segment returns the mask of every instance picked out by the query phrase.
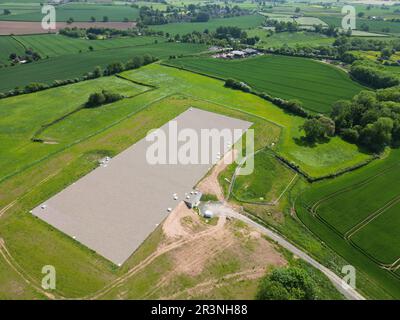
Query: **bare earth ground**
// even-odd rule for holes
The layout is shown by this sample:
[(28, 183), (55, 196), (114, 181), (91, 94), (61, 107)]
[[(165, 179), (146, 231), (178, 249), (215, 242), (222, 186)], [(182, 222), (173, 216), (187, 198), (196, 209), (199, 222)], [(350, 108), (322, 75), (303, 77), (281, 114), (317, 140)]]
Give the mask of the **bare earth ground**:
[[(165, 243), (179, 239), (187, 243), (170, 252), (173, 262), (173, 268), (164, 274), (157, 283), (143, 298), (161, 298), (166, 299), (183, 298), (189, 298), (200, 294), (205, 295), (216, 288), (224, 285), (224, 280), (240, 281), (245, 280), (256, 280), (264, 275), (268, 266), (281, 266), (286, 264), (285, 258), (275, 250), (274, 245), (262, 237), (259, 232), (250, 229), (244, 226), (240, 227), (223, 215), (220, 216), (216, 225), (208, 225), (194, 211), (187, 208), (183, 201), (170, 215), (163, 224), (163, 231), (166, 236)], [(229, 258), (230, 255), (239, 261), (240, 266), (238, 271), (225, 274), (221, 277), (213, 277), (213, 271), (207, 269), (222, 256)], [(183, 275), (202, 279), (193, 287), (185, 288), (179, 291), (172, 292), (168, 287), (175, 279)], [(206, 237), (199, 237), (197, 241), (186, 241), (194, 238), (204, 233)], [(162, 250), (163, 244), (159, 248)]]
[(203, 179), (197, 186), (197, 189), (204, 194), (211, 194), (216, 195), (219, 201), (224, 201), (224, 196), (223, 191), (218, 181), (218, 177), (221, 172), (224, 171), (229, 164), (233, 163), (236, 158), (238, 153), (236, 149), (232, 149), (231, 151), (227, 152), (223, 158), (214, 166), (210, 174)]
[(58, 22), (56, 25), (56, 30), (50, 30), (50, 31), (43, 29), (40, 22), (11, 21), (0, 21), (0, 35), (15, 35), (32, 34), (51, 33), (55, 33), (64, 28), (69, 27), (87, 28), (94, 27), (98, 27), (118, 29), (125, 30), (134, 27), (137, 24), (130, 22), (77, 22), (70, 24), (65, 23), (67, 22)]

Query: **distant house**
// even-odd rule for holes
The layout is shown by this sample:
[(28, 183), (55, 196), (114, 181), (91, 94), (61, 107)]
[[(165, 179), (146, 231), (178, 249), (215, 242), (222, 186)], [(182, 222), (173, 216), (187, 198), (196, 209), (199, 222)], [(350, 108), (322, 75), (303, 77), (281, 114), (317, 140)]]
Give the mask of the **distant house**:
[(231, 59), (237, 59), (244, 58), (249, 56), (261, 54), (260, 53), (258, 50), (250, 48), (245, 48), (247, 49), (239, 50), (232, 50), (228, 52), (226, 52), (226, 49), (223, 50), (224, 52), (213, 55), (214, 58)]
[(194, 190), (189, 193), (185, 195), (184, 203), (191, 209), (196, 207), (200, 204), (201, 196), (202, 198), (202, 193)]
[(230, 52), (234, 57), (242, 58), (246, 56), (246, 53), (243, 51), (238, 50), (234, 50)]
[(247, 48), (243, 50), (247, 55), (251, 55), (258, 54), (258, 51), (254, 49), (250, 48)]

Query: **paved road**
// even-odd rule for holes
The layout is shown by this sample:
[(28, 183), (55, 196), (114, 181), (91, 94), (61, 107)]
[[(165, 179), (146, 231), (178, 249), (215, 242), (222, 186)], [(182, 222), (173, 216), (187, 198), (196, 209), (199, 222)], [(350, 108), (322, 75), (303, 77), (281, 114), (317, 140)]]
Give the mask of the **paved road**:
[(340, 293), (341, 292), (348, 300), (365, 300), (365, 298), (354, 289), (350, 287), (346, 287), (342, 286), (342, 279), (330, 270), (321, 264), (304, 252), (293, 245), (278, 234), (252, 220), (246, 216), (243, 215), (234, 210), (230, 207), (224, 204), (215, 203), (211, 203), (206, 205), (203, 209), (208, 209), (217, 214), (220, 214), (240, 220), (252, 227), (276, 242), (283, 247), (310, 264), (314, 267), (318, 269), (327, 276)]

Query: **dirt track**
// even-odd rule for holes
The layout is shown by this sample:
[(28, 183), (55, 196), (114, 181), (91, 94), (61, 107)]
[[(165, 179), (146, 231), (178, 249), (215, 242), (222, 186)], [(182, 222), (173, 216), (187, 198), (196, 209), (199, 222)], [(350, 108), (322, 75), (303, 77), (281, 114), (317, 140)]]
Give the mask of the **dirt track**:
[(229, 164), (233, 163), (236, 158), (238, 153), (236, 149), (233, 149), (225, 154), (224, 158), (221, 159), (213, 168), (210, 174), (203, 179), (197, 186), (198, 190), (205, 194), (209, 194), (216, 195), (219, 201), (224, 201), (224, 196), (223, 191), (218, 181), (218, 177), (221, 172), (224, 171)]

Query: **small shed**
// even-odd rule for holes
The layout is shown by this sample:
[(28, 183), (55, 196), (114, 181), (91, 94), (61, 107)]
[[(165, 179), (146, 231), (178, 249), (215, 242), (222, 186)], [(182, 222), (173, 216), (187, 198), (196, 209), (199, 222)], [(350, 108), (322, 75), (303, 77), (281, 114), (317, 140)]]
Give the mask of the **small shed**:
[(187, 206), (191, 209), (192, 208), (198, 207), (198, 204), (199, 206), (202, 195), (203, 194), (199, 191), (196, 191), (194, 190), (189, 193), (186, 194), (185, 197), (184, 201)]

